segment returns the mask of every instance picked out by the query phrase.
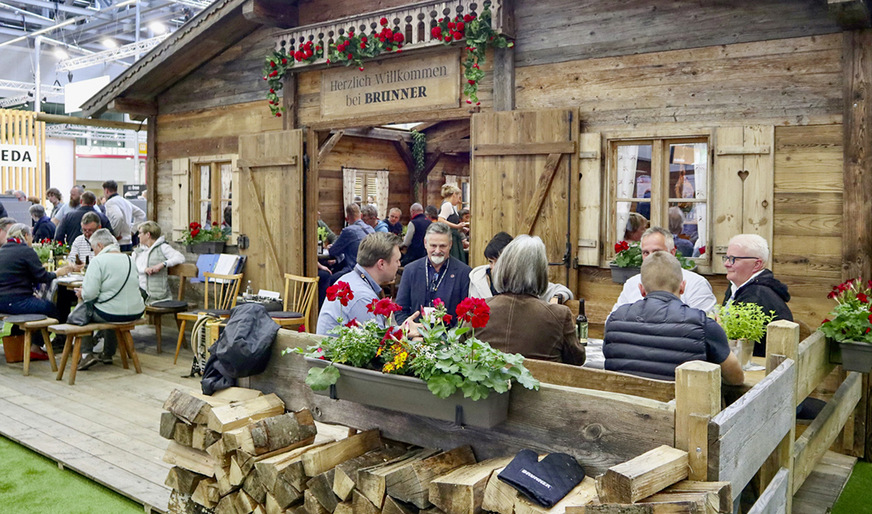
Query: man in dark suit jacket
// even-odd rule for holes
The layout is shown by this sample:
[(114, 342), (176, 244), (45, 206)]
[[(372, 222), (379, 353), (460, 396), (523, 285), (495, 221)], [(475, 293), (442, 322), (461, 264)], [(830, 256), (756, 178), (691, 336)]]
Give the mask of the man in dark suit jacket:
[(448, 312), (452, 317), (452, 326), (456, 321), (456, 309), (459, 303), (468, 296), (470, 267), (464, 263), (449, 256), (452, 242), (451, 229), (445, 223), (437, 222), (430, 225), (426, 228), (425, 243), (427, 255), (405, 266), (398, 291), (397, 302), (403, 309), (395, 314), (396, 323), (401, 323), (423, 307), (433, 307), (433, 302), (437, 297), (444, 302)]
[(96, 203), (96, 196), (90, 192), (86, 192), (81, 195), (79, 207), (65, 215), (56, 229), (54, 239), (60, 242), (65, 242), (70, 245), (81, 233), (81, 221), (86, 212), (95, 212), (100, 219), (102, 227), (111, 230), (111, 225), (107, 216), (94, 207)]

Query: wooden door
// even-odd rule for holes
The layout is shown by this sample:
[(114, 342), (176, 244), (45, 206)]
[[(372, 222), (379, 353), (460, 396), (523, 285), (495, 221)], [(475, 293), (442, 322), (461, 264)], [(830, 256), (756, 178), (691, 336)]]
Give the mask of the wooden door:
[(470, 264), (474, 266), (484, 264), (483, 250), (494, 234), (503, 230), (514, 236), (525, 234), (539, 236), (545, 244), (549, 263), (549, 277), (551, 281), (563, 284), (575, 291), (577, 287), (577, 272), (571, 265), (575, 259), (577, 235), (577, 180), (571, 180), (578, 171), (573, 163), (579, 126), (573, 109), (556, 109), (551, 110), (480, 113), (473, 116), (471, 128), (472, 150), (471, 175), (471, 231)]
[(284, 291), (284, 273), (305, 275), (304, 256), (303, 147), (303, 134), (301, 129), (239, 136), (239, 191), (233, 190), (233, 203), (239, 202), (239, 224), (240, 254), (247, 256), (244, 281), (251, 280), (254, 290), (265, 289), (273, 291)]

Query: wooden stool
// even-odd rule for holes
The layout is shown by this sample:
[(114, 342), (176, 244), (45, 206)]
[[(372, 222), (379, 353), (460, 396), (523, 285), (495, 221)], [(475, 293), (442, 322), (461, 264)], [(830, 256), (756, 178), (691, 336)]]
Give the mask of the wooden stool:
[(25, 334), (23, 354), (23, 375), (28, 376), (30, 364), (30, 350), (32, 342), (32, 333), (39, 330), (42, 334), (53, 373), (58, 370), (49, 334), (46, 328), (59, 322), (57, 320), (41, 314), (22, 314), (20, 315), (3, 315), (3, 321), (13, 324), (23, 330)]
[(47, 327), (49, 331), (66, 336), (65, 344), (56, 380), (62, 380), (66, 364), (71, 354), (73, 356), (69, 381), (70, 386), (74, 384), (78, 366), (81, 358), (81, 340), (83, 336), (90, 335), (99, 330), (114, 330), (117, 337), (123, 368), (129, 369), (127, 358), (129, 354), (132, 358), (136, 373), (142, 373), (139, 361), (130, 332), (134, 327), (145, 323), (145, 319), (139, 319), (131, 322), (115, 323), (92, 323), (82, 326), (66, 324), (58, 324)]

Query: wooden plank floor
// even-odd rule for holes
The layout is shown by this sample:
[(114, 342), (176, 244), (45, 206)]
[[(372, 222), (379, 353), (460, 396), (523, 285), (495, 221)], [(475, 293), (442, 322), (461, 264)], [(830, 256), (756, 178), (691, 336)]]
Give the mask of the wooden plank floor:
[[(199, 379), (181, 378), (190, 371), (191, 351), (184, 348), (176, 366), (172, 363), (176, 334), (174, 327), (164, 327), (164, 353), (156, 355), (153, 326), (139, 326), (133, 334), (143, 371), (140, 375), (122, 368), (118, 356), (112, 366), (98, 365), (87, 371), (79, 372), (74, 386), (69, 386), (66, 381), (56, 381), (47, 361), (32, 362), (30, 377), (22, 376), (22, 364), (7, 364), (0, 362), (0, 434), (25, 446), (143, 505), (146, 511), (165, 512), (170, 492), (164, 481), (170, 466), (161, 460), (168, 443), (158, 433), (162, 403), (174, 388), (199, 393)], [(856, 459), (829, 451), (794, 498), (794, 514), (826, 513), (836, 501), (849, 477)], [(347, 429), (318, 423), (319, 437), (344, 438)]]

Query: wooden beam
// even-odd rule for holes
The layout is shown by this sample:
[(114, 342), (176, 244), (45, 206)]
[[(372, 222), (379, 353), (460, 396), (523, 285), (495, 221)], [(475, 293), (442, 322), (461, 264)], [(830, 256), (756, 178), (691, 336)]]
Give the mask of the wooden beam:
[(68, 124), (120, 129), (138, 131), (146, 128), (145, 123), (134, 123), (106, 120), (75, 117), (71, 116), (42, 113), (35, 113), (34, 117), (38, 121), (42, 121), (48, 123)]
[(688, 452), (663, 445), (624, 463), (609, 468), (604, 475), (597, 478), (597, 488), (600, 501), (604, 503), (633, 503), (652, 495), (686, 478), (688, 473)]
[(323, 163), (326, 158), (345, 133), (343, 130), (339, 130), (331, 135), (329, 139), (318, 149), (318, 161), (319, 165)]
[(676, 370), (675, 447), (688, 452), (690, 471), (689, 476), (691, 480), (707, 480), (708, 468), (708, 419), (719, 412), (721, 401), (721, 374), (719, 365), (698, 361), (681, 364)]
[(607, 391), (621, 391), (627, 394), (648, 398), (664, 402), (669, 402), (675, 398), (675, 382), (650, 379), (627, 374), (533, 359), (525, 359), (524, 364), (534, 377), (541, 382), (557, 385), (580, 388)]
[(141, 100), (130, 98), (117, 97), (107, 105), (107, 109), (113, 111), (121, 113), (127, 113), (133, 120), (141, 121), (156, 115), (158, 110), (156, 102), (147, 100)]
[(440, 122), (424, 131), (418, 132), (425, 132), (427, 143), (433, 142), (433, 143), (451, 140), (466, 139), (470, 138), (470, 122), (467, 118), (462, 120), (453, 120)]
[[(158, 194), (157, 188), (158, 178), (157, 137), (157, 116), (152, 116), (148, 121), (147, 127), (146, 156), (146, 188), (147, 211), (146, 215), (149, 220), (157, 220)], [(182, 287), (186, 281), (184, 278), (181, 281)]]
[(433, 142), (427, 141), (426, 153), (431, 153), (436, 151), (440, 151), (445, 154), (468, 153), (471, 151), (471, 143), (470, 139), (458, 139), (454, 140), (448, 140)]
[[(305, 130), (306, 138), (306, 153), (309, 157), (309, 165), (303, 176), (304, 192), (304, 202), (305, 208), (303, 212), (310, 213), (317, 213), (320, 208), (319, 191), (320, 163), (313, 157), (319, 147), (319, 133), (310, 128)], [(304, 264), (307, 276), (316, 277), (318, 272), (316, 251), (317, 245), (317, 221), (316, 216), (307, 216), (304, 225)], [(319, 314), (319, 308), (317, 302), (313, 302), (310, 312), (309, 320), (305, 323), (307, 327), (315, 327)]]
[(409, 145), (403, 141), (396, 140), (391, 142), (406, 166), (408, 174), (411, 175), (415, 170), (416, 164)]
[(564, 154), (569, 153), (574, 154), (576, 146), (574, 141), (569, 141), (565, 142), (543, 143), (509, 144), (483, 144), (475, 145), (474, 150), (476, 156), (498, 156), (521, 155), (535, 155), (559, 153)]
[(533, 234), (533, 230), (540, 211), (544, 204), (563, 154), (559, 153), (551, 153), (546, 159), (545, 165), (536, 187), (533, 201), (529, 206), (521, 226), (522, 232), (531, 235)]
[(493, 111), (512, 111), (515, 107), (515, 61), (514, 48), (496, 48), (494, 52), (493, 91)]
[(270, 27), (275, 27), (286, 29), (294, 27), (298, 25), (299, 12), (299, 2), (292, 0), (247, 0), (242, 8), (243, 17), (249, 21), (258, 23)]
[(426, 182), (426, 178), (429, 174), (434, 168), (443, 155), (441, 151), (437, 151), (428, 157), (427, 157), (424, 168), (421, 174), (421, 182)]
[[(842, 279), (872, 276), (872, 233), (868, 229), (872, 221), (872, 157), (869, 153), (872, 149), (872, 80), (872, 30), (845, 32), (843, 38), (843, 75), (844, 79), (843, 98), (843, 190), (842, 243)], [(869, 399), (871, 393), (866, 376), (864, 390), (854, 428), (855, 433), (853, 454), (862, 457), (872, 445), (872, 404)]]
[(282, 105), (285, 110), (283, 114), (283, 130), (289, 130), (296, 128), (298, 123), (297, 108), (297, 101), (296, 74), (288, 73), (283, 80), (282, 93)]
[(378, 127), (367, 127), (363, 128), (353, 128), (345, 129), (346, 135), (391, 141), (401, 140), (399, 141), (411, 142), (411, 136), (409, 131)]
[(828, 0), (828, 9), (830, 17), (834, 19), (842, 28), (847, 30), (865, 28), (872, 26), (872, 12), (870, 8), (868, 0)]

